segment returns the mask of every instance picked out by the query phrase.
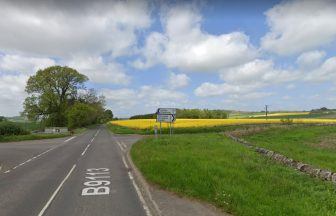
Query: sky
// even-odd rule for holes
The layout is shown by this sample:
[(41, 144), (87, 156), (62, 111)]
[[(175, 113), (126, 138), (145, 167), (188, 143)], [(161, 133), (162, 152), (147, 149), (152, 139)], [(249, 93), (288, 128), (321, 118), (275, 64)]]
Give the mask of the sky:
[(70, 0), (0, 0), (0, 115), (9, 116), (19, 115), (26, 94), (24, 90), (28, 78), (38, 70), (54, 65), (67, 65), (88, 76), (87, 88), (93, 88), (106, 97), (106, 105), (119, 117), (128, 117), (135, 114), (152, 113), (159, 107), (226, 109), (253, 111), (263, 110), (265, 104), (270, 105), (269, 110), (308, 110), (325, 106), (331, 108), (336, 108), (336, 1), (332, 0), (240, 1), (214, 1), (209, 0), (185, 1), (154, 1)]

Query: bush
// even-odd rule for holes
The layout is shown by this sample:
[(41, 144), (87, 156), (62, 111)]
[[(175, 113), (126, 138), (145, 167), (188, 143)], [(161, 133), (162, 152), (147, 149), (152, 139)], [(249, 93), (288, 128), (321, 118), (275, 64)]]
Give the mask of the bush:
[(282, 124), (293, 124), (293, 119), (287, 118), (283, 118), (280, 120)]
[(0, 134), (1, 136), (14, 135), (24, 135), (29, 134), (29, 132), (25, 130), (20, 126), (14, 123), (5, 121), (4, 122), (0, 122)]
[(68, 126), (70, 129), (87, 126), (88, 125), (93, 124), (96, 122), (97, 118), (97, 113), (95, 109), (91, 106), (87, 104), (81, 103), (77, 103), (71, 107), (67, 114), (68, 122)]

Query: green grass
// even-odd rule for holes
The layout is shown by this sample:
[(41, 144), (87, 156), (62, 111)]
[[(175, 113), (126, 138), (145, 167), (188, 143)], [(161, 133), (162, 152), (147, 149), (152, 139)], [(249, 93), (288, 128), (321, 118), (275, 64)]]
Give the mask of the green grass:
[[(139, 130), (126, 127), (121, 127), (123, 126), (114, 125), (109, 123), (107, 124), (106, 124), (108, 128), (112, 133), (119, 134), (146, 134), (146, 131), (144, 130)], [(148, 132), (147, 133), (148, 135)]]
[(46, 139), (57, 138), (65, 137), (71, 135), (68, 133), (64, 133), (66, 134), (34, 134), (22, 135), (4, 136), (0, 136), (0, 142), (13, 142), (17, 141), (32, 140)]
[(244, 136), (242, 137), (258, 146), (266, 148), (283, 154), (296, 160), (299, 160), (316, 166), (322, 168), (331, 169), (332, 171), (336, 171), (336, 126), (295, 126), (297, 127), (283, 128), (274, 128), (250, 135)]
[(168, 189), (178, 194), (210, 202), (220, 208), (235, 215), (268, 215), (272, 216), (277, 215), (336, 215), (336, 195), (335, 186), (328, 182), (324, 182), (310, 177), (294, 170), (276, 163), (241, 145), (234, 142), (220, 134), (209, 133), (205, 134), (176, 135), (170, 138), (165, 136), (157, 140), (153, 138), (148, 138), (140, 141), (131, 148), (131, 155), (136, 165), (142, 172), (147, 180), (163, 188)]

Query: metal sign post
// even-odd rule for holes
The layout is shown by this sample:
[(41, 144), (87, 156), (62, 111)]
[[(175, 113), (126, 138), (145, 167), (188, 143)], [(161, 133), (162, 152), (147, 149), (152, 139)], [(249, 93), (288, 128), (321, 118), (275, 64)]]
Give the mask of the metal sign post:
[(169, 126), (170, 137), (172, 133), (172, 123), (175, 122), (176, 118), (176, 109), (174, 108), (159, 108), (157, 111), (157, 122), (160, 122), (160, 134), (162, 133), (161, 130), (162, 129), (161, 126), (162, 122), (166, 122)]

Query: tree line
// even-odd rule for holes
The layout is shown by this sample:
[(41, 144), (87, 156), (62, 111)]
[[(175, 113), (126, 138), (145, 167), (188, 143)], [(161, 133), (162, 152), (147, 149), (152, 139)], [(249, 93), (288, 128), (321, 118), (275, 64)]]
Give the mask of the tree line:
[[(178, 118), (197, 119), (224, 119), (228, 118), (228, 114), (227, 111), (223, 110), (219, 110), (199, 109), (177, 109), (176, 112), (176, 117)], [(152, 114), (135, 115), (129, 118), (132, 119), (155, 119), (157, 114), (155, 113), (150, 113)]]
[(105, 98), (102, 96), (98, 96), (94, 89), (87, 89), (85, 84), (88, 80), (88, 78), (74, 69), (64, 66), (52, 66), (42, 70), (38, 70), (37, 73), (29, 78), (25, 90), (28, 95), (24, 102), (24, 110), (21, 114), (32, 121), (38, 121), (42, 123), (46, 126), (56, 126), (61, 127), (66, 126), (70, 128), (74, 128), (86, 126), (92, 124), (107, 122), (113, 118), (113, 114), (111, 110), (105, 109)]

